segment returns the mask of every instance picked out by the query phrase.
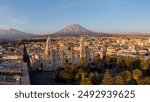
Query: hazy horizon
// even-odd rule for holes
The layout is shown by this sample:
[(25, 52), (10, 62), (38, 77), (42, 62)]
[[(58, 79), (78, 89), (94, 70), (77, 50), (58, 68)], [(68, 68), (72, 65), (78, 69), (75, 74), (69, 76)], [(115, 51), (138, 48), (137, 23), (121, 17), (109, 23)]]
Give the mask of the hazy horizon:
[(150, 5), (149, 7), (150, 1), (148, 0), (60, 0), (22, 0), (24, 1), (16, 0), (11, 1), (9, 0), (1, 0), (0, 3), (0, 28), (8, 27), (27, 32), (41, 34), (53, 33), (58, 31), (67, 26), (74, 23), (79, 24), (85, 28), (96, 32), (113, 33), (119, 33), (140, 32), (150, 32), (149, 25), (150, 27)]

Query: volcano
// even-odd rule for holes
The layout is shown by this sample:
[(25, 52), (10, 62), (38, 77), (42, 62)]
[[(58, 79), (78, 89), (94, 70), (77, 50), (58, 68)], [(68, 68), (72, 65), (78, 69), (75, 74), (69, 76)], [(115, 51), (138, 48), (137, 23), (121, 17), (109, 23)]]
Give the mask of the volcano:
[(11, 28), (2, 28), (4, 29), (0, 29), (0, 39), (7, 39), (12, 40), (15, 39), (13, 40), (19, 39), (23, 39), (32, 37), (36, 36), (33, 34), (24, 32)]
[(87, 35), (97, 34), (97, 33), (90, 30), (86, 29), (78, 24), (70, 24), (72, 25), (67, 26), (61, 30), (57, 32), (50, 35), (51, 36), (74, 36)]

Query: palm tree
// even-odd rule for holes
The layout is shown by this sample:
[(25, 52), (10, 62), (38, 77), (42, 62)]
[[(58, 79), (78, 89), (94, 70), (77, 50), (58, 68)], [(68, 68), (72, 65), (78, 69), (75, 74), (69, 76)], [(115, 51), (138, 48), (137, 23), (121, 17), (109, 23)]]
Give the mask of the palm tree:
[(130, 71), (124, 71), (122, 76), (125, 82), (129, 82), (132, 78), (132, 75)]
[(114, 79), (113, 80), (115, 85), (123, 85), (124, 83), (124, 81), (122, 77), (118, 75), (114, 76)]
[(132, 75), (135, 80), (138, 80), (141, 76), (142, 78), (143, 73), (142, 72), (140, 69), (134, 69)]
[(144, 71), (148, 69), (148, 65), (149, 66), (147, 61), (143, 61), (143, 63), (142, 61), (140, 65), (142, 69)]
[(130, 70), (128, 69), (132, 67), (133, 60), (130, 58), (126, 58), (125, 61), (127, 68), (127, 70)]

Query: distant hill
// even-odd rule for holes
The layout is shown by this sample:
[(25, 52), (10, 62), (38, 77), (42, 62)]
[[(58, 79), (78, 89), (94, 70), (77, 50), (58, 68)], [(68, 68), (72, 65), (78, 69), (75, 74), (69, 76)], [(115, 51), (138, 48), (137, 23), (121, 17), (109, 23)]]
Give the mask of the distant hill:
[(67, 26), (61, 30), (55, 33), (51, 34), (50, 35), (50, 36), (59, 37), (71, 36), (75, 36), (88, 35), (92, 35), (103, 34), (105, 33), (99, 33), (86, 29), (78, 24), (72, 24), (68, 26)]
[(132, 33), (128, 33), (116, 34), (110, 34), (113, 36), (126, 36), (139, 37), (150, 37), (150, 33), (146, 33), (138, 32), (130, 32)]
[(29, 33), (23, 32), (15, 29), (9, 28), (3, 28), (5, 29), (0, 29), (0, 39), (7, 39), (11, 40), (22, 39), (28, 38), (36, 36), (36, 35)]
[(127, 34), (127, 35), (136, 36), (150, 36), (150, 33), (137, 32), (135, 32), (131, 33)]

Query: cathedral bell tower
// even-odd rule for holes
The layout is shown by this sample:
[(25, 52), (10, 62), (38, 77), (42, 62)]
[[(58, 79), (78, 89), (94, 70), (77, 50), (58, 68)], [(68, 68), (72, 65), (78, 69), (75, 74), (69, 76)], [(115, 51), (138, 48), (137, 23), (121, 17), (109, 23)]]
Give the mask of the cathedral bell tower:
[(49, 70), (51, 65), (53, 65), (53, 55), (52, 52), (53, 54), (52, 49), (51, 45), (52, 47), (51, 43), (52, 44), (50, 39), (48, 35), (48, 37), (46, 41), (45, 50), (45, 66), (47, 70)]
[(46, 41), (45, 51), (45, 55), (47, 61), (50, 57), (50, 48), (49, 50), (50, 44), (50, 40), (49, 35)]
[(83, 36), (81, 36), (80, 41), (80, 58), (86, 57), (85, 46), (84, 40)]

